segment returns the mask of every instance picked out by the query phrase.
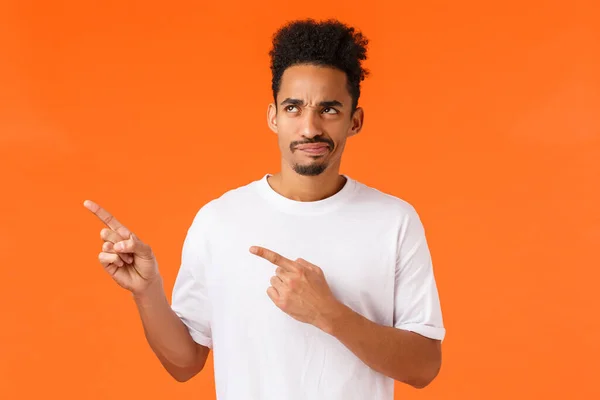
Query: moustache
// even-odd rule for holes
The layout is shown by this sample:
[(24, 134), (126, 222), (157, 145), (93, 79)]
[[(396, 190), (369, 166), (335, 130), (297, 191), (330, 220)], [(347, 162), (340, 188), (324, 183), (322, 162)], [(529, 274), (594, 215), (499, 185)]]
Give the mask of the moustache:
[(295, 141), (290, 143), (290, 150), (294, 151), (294, 148), (300, 145), (307, 144), (309, 144), (324, 143), (328, 145), (330, 150), (334, 147), (334, 144), (332, 140), (324, 139), (313, 139), (315, 140), (299, 141)]

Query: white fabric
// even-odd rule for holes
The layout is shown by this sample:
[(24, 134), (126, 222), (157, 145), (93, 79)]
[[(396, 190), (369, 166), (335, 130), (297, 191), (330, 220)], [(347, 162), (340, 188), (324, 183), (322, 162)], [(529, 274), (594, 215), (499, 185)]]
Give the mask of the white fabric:
[(250, 253), (249, 248), (253, 245), (266, 247), (290, 259), (303, 258), (321, 268), (336, 298), (357, 312), (379, 324), (412, 331), (431, 338), (443, 340), (445, 333), (432, 263), (422, 224), (414, 208), (408, 202), (369, 187), (348, 177), (345, 186), (334, 195), (321, 201), (299, 202), (281, 196), (270, 187), (267, 176), (228, 192), (200, 208), (189, 229), (183, 247), (181, 266), (173, 289), (172, 308), (187, 326), (195, 341), (213, 349), (217, 400), (326, 400), (392, 400), (394, 381), (370, 368), (336, 339), (311, 325), (299, 322), (276, 307), (266, 293), (276, 266)]

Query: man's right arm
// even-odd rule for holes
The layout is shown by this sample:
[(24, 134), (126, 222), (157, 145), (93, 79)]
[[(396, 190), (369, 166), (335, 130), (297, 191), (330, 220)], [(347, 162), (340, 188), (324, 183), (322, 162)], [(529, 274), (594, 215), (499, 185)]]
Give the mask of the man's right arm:
[(210, 351), (208, 347), (199, 344), (194, 341), (185, 325), (172, 309), (165, 295), (162, 278), (159, 277), (142, 293), (133, 296), (141, 318), (146, 338), (150, 346), (164, 367), (177, 381), (182, 382), (189, 380), (203, 369)]

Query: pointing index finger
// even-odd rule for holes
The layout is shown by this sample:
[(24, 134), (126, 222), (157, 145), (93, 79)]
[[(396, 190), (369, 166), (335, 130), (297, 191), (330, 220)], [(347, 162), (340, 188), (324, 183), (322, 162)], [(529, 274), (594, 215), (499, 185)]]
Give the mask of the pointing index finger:
[(249, 249), (251, 253), (265, 259), (273, 264), (289, 270), (294, 267), (294, 262), (290, 260), (271, 250), (258, 246), (253, 246)]
[[(130, 237), (130, 231), (121, 224), (114, 216), (94, 202), (89, 200), (84, 201), (84, 206), (93, 213), (104, 223), (110, 228), (114, 231), (120, 233), (125, 233), (126, 237)], [(121, 232), (117, 231), (121, 228)], [(122, 232), (124, 228), (125, 232)]]

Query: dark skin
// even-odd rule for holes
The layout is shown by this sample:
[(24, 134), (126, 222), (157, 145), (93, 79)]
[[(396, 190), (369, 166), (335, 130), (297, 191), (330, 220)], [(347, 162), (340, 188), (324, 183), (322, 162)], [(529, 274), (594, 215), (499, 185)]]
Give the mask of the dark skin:
[[(281, 171), (269, 178), (269, 183), (277, 192), (291, 199), (301, 201), (313, 201), (323, 199), (332, 195), (341, 189), (346, 181), (339, 173), (341, 159), (347, 139), (361, 132), (364, 116), (363, 108), (359, 108), (352, 112), (352, 99), (346, 87), (346, 75), (342, 72), (331, 68), (303, 65), (288, 68), (283, 74), (276, 104), (271, 102), (268, 107), (267, 118), (270, 129), (277, 134), (281, 157)], [(290, 144), (299, 144), (314, 141), (326, 143), (331, 147), (326, 154), (318, 156), (310, 155), (290, 148)], [(294, 166), (305, 166), (323, 166), (325, 171), (315, 176), (304, 176), (294, 171)]]
[[(339, 173), (341, 158), (347, 138), (361, 132), (365, 112), (359, 107), (352, 113), (350, 95), (346, 87), (346, 77), (344, 73), (332, 68), (304, 65), (288, 68), (283, 75), (277, 102), (268, 106), (268, 125), (278, 136), (278, 141), (282, 157), (281, 172), (271, 177), (268, 182), (274, 190), (284, 196), (297, 201), (316, 201), (333, 195), (343, 187), (345, 180)], [(374, 323), (338, 301), (331, 292), (321, 268), (301, 258), (292, 261), (270, 249), (254, 246), (249, 251), (277, 266), (267, 294), (277, 307), (298, 321), (310, 324), (335, 337), (368, 366), (389, 377), (417, 388), (424, 388), (433, 381), (441, 367), (441, 341), (428, 338), (412, 332)], [(327, 143), (329, 150), (317, 156), (294, 150), (294, 143)], [(298, 171), (319, 171), (318, 175), (304, 175)]]
[(335, 337), (367, 365), (379, 372), (394, 379), (417, 388), (425, 388), (437, 375), (441, 366), (441, 342), (412, 332), (374, 323), (338, 301), (331, 292), (321, 268), (301, 258), (292, 261), (271, 250), (254, 245), (249, 252), (265, 259), (277, 267), (267, 294), (277, 307), (300, 322), (308, 323)]
[[(280, 194), (297, 201), (315, 201), (331, 196), (342, 188), (346, 180), (338, 174), (341, 158), (347, 138), (360, 132), (364, 116), (363, 109), (351, 110), (351, 99), (346, 87), (346, 75), (335, 69), (310, 66), (291, 67), (284, 73), (277, 104), (269, 104), (268, 117), (269, 126), (277, 134), (282, 156), (281, 172), (271, 177), (268, 183)], [(441, 364), (441, 343), (410, 332), (376, 324), (351, 310), (333, 297), (321, 268), (302, 259), (289, 260), (268, 249), (252, 247), (251, 252), (277, 266), (267, 294), (280, 309), (301, 322), (312, 324), (335, 337), (371, 368), (395, 379), (419, 388), (424, 387), (436, 376)], [(182, 322), (171, 310), (162, 286), (162, 281), (152, 249), (95, 202), (86, 201), (85, 206), (106, 224), (106, 228), (100, 232), (103, 243), (99, 258), (102, 265), (117, 283), (134, 295), (149, 343), (161, 362), (172, 376), (179, 381), (185, 381), (196, 375), (205, 365), (210, 349), (194, 342)], [(298, 146), (307, 142), (327, 143), (328, 150), (317, 155), (298, 150)], [(296, 170), (313, 172), (312, 176), (299, 174)]]

